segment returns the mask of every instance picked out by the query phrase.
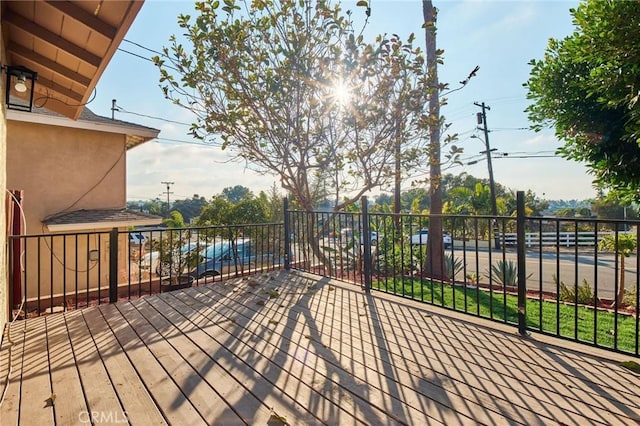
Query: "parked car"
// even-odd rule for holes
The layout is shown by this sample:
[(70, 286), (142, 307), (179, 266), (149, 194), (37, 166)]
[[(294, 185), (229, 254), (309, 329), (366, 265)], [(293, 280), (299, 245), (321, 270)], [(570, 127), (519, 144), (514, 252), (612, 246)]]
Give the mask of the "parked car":
[(264, 256), (259, 257), (254, 253), (251, 240), (247, 238), (240, 238), (233, 243), (228, 240), (219, 241), (207, 247), (199, 253), (202, 261), (187, 273), (197, 279), (204, 277), (239, 272), (251, 268), (255, 268), (265, 260)]
[[(343, 244), (348, 244), (354, 237), (354, 233), (352, 228), (343, 228), (340, 232), (340, 242)], [(370, 232), (371, 238), (371, 245), (377, 245), (378, 241), (378, 234), (375, 230)], [(364, 244), (364, 235), (360, 235), (360, 244)]]
[[(420, 245), (426, 245), (428, 240), (429, 230), (427, 229), (421, 229), (416, 233), (411, 236), (411, 244)], [(447, 231), (443, 231), (443, 242), (444, 248), (452, 248), (452, 239), (450, 235)]]

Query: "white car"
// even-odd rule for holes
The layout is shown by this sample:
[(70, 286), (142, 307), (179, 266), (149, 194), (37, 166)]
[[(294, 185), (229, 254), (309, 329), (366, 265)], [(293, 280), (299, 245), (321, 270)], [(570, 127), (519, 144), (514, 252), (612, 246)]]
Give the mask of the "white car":
[[(354, 233), (353, 229), (349, 228), (343, 228), (340, 232), (340, 239), (343, 244), (347, 244), (350, 240), (354, 238)], [(370, 237), (371, 245), (375, 246), (378, 242), (378, 233), (375, 231), (370, 231)], [(364, 244), (364, 235), (360, 235), (360, 244)]]
[[(420, 245), (426, 245), (428, 240), (429, 230), (427, 229), (421, 229), (416, 233), (411, 236), (411, 244)], [(443, 230), (443, 242), (444, 248), (451, 248), (452, 244), (452, 239), (449, 233)]]

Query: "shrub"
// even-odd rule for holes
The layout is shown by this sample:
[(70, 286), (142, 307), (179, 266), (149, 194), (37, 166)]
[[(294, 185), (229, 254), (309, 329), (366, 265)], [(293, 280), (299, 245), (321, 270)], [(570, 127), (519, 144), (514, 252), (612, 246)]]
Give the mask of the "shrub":
[(635, 289), (630, 291), (625, 292), (623, 299), (623, 306), (633, 307), (634, 309), (638, 308), (636, 306), (636, 291)]
[[(560, 284), (558, 298), (562, 301), (586, 305), (594, 303), (594, 294), (592, 289), (586, 279), (583, 279), (583, 283), (577, 286), (577, 296), (575, 286), (569, 286), (561, 281)], [(558, 281), (555, 275), (553, 277), (555, 284)]]
[(469, 273), (467, 273), (466, 278), (468, 282), (469, 283), (474, 284), (478, 284), (479, 280), (479, 276), (477, 273), (473, 272)]

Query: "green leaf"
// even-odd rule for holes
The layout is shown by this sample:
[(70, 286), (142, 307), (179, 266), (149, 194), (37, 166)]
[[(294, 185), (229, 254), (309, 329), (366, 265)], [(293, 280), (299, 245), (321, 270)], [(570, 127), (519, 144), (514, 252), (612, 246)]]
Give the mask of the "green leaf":
[(634, 361), (625, 361), (620, 363), (621, 366), (630, 370), (636, 373), (640, 374), (640, 364)]

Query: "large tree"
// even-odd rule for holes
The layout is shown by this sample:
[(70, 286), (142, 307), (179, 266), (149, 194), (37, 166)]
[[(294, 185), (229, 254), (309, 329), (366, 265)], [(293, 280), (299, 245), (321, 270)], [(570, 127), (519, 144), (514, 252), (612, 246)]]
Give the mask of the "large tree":
[[(402, 125), (400, 138), (413, 141), (425, 128), (424, 106), (429, 96), (427, 72), (421, 50), (413, 46), (413, 35), (406, 42), (396, 36), (386, 37), (380, 36), (372, 43), (365, 43), (361, 30), (356, 30), (352, 13), (329, 1), (259, 0), (248, 2), (225, 0), (196, 3), (196, 16), (182, 15), (178, 18), (180, 27), (184, 30), (184, 42), (173, 36), (162, 57), (153, 58), (161, 71), (161, 84), (167, 98), (195, 113), (197, 118), (191, 129), (192, 135), (212, 142), (221, 138), (221, 148), (229, 150), (255, 170), (279, 176), (283, 189), (294, 197), (301, 208), (310, 211), (315, 207), (314, 181), (330, 177), (336, 192), (336, 211), (355, 202), (370, 190), (393, 181), (399, 121)], [(403, 145), (401, 161), (406, 171), (425, 158), (426, 152), (417, 143)], [(366, 1), (358, 1), (359, 10), (365, 24), (371, 11)]]
[(221, 195), (225, 198), (230, 202), (235, 204), (246, 198), (253, 198), (253, 195), (250, 189), (241, 185), (236, 185), (232, 187), (227, 187), (223, 189)]
[(444, 248), (442, 240), (443, 225), (442, 220), (443, 202), (441, 182), (442, 178), (441, 169), (441, 143), (440, 138), (442, 121), (440, 114), (440, 90), (437, 69), (439, 55), (436, 46), (436, 28), (437, 10), (433, 5), (431, 0), (423, 0), (423, 12), (427, 61), (427, 66), (429, 71), (431, 94), (428, 106), (430, 119), (429, 124), (429, 170), (430, 205), (431, 211), (429, 225), (429, 233), (431, 237), (427, 242), (427, 254), (423, 267), (424, 274), (433, 278), (443, 278), (447, 276), (444, 259)]
[(640, 90), (640, 8), (637, 1), (583, 0), (577, 8), (570, 11), (574, 19), (575, 29), (573, 34), (561, 40), (551, 39), (543, 59), (532, 61), (530, 78), (526, 85), (533, 103), (528, 109), (529, 117), (538, 130), (547, 125), (554, 127), (556, 135), (565, 145), (558, 150), (559, 154), (569, 159), (584, 162), (595, 178), (594, 183), (599, 187), (612, 190), (630, 199), (640, 200), (640, 106), (638, 102)]

